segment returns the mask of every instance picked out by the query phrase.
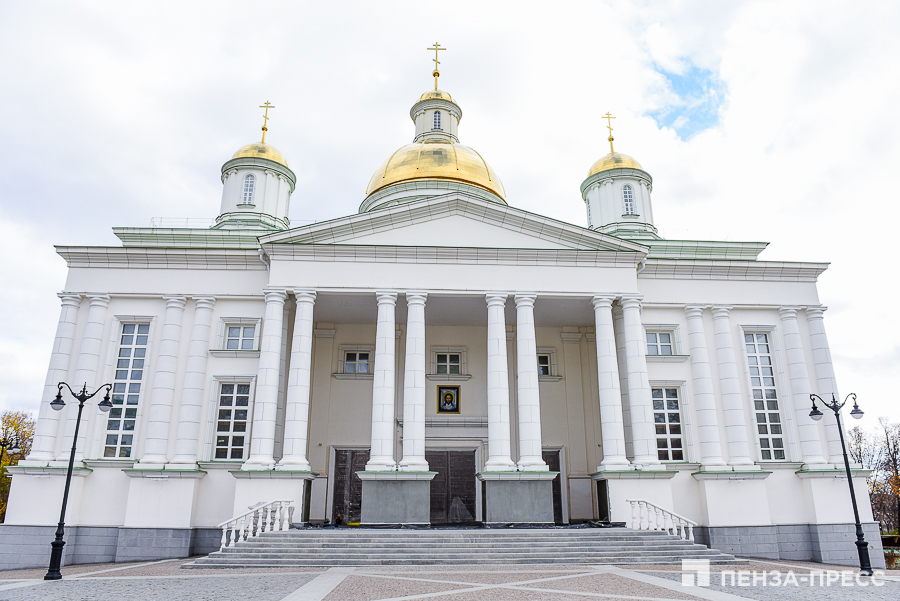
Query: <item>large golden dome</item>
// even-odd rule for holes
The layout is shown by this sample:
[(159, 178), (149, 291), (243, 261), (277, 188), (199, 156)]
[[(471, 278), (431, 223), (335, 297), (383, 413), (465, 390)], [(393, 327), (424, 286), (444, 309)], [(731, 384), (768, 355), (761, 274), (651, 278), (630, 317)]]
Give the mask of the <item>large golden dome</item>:
[(618, 168), (628, 168), (643, 169), (639, 163), (633, 158), (627, 155), (615, 152), (606, 155), (594, 163), (589, 172), (588, 177), (600, 172)]
[(265, 143), (252, 143), (242, 147), (233, 155), (232, 159), (248, 157), (253, 158), (262, 158), (274, 161), (288, 168), (288, 163), (282, 153), (272, 146)]
[(392, 184), (408, 181), (423, 180), (443, 180), (458, 181), (477, 186), (488, 190), (505, 200), (505, 191), (501, 182), (494, 171), (475, 150), (461, 144), (438, 142), (411, 143), (402, 147), (380, 166), (371, 179), (366, 190), (367, 195)]

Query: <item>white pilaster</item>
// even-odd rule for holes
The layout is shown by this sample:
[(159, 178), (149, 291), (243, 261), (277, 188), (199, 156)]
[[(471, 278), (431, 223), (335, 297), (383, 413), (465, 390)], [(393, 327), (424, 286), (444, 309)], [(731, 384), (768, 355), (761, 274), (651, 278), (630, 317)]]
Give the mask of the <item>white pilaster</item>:
[(626, 346), (626, 366), (634, 455), (634, 464), (639, 465), (659, 465), (659, 460), (655, 450), (655, 431), (653, 420), (652, 402), (645, 353), (646, 342), (640, 314), (641, 310), (641, 297), (636, 295), (622, 296), (621, 303), (623, 310), (624, 331)]
[(212, 312), (216, 301), (215, 297), (194, 297), (195, 309), (181, 398), (176, 437), (175, 455), (169, 464), (196, 464), (198, 456), (200, 423), (207, 377), (207, 361), (209, 353)]
[(514, 297), (517, 314), (516, 345), (517, 359), (517, 401), (519, 432), (519, 453), (518, 470), (523, 471), (549, 471), (548, 465), (542, 460), (542, 441), (539, 386), (537, 359), (536, 337), (533, 312), (536, 295), (519, 294)]
[(806, 464), (820, 464), (825, 463), (817, 424), (808, 416), (811, 405), (809, 398), (811, 389), (806, 361), (797, 319), (798, 306), (784, 306), (779, 309), (784, 331), (785, 348), (791, 384), (793, 407), (797, 423), (802, 459)]
[[(807, 307), (806, 311), (815, 366), (817, 385), (816, 393), (827, 401), (831, 395), (838, 396), (838, 391), (827, 336), (825, 331), (823, 315), (827, 307), (819, 305)], [(824, 422), (829, 460), (832, 464), (841, 464), (843, 454), (837, 422), (826, 415)]]
[(597, 350), (598, 387), (603, 458), (597, 470), (624, 469), (630, 465), (626, 455), (624, 425), (615, 336), (612, 312), (612, 304), (615, 296), (594, 296), (592, 300), (595, 316), (595, 342)]
[(55, 446), (58, 430), (60, 412), (52, 410), (48, 403), (57, 395), (57, 384), (67, 379), (69, 366), (73, 347), (78, 310), (82, 295), (62, 293), (58, 295), (61, 300), (61, 310), (41, 402), (32, 449), (25, 461), (46, 463), (55, 459)]
[(284, 469), (307, 471), (311, 470), (307, 457), (307, 445), (308, 441), (313, 332), (313, 315), (316, 292), (312, 290), (294, 290), (296, 306), (287, 393), (284, 432), (284, 454), (278, 466)]
[[(72, 388), (77, 392), (86, 383), (91, 392), (101, 383), (96, 381), (107, 309), (111, 299), (109, 295), (88, 295), (90, 306), (87, 322), (83, 334)], [(63, 446), (56, 460), (68, 462), (73, 439), (78, 412), (78, 402), (71, 398), (66, 400), (67, 404), (67, 419)], [(83, 422), (79, 432), (75, 461), (82, 461), (84, 454), (84, 442), (86, 430)], [(88, 419), (89, 404), (85, 406), (82, 416), (83, 421)], [(103, 396), (99, 396), (92, 403), (98, 403)]]
[(242, 470), (270, 469), (274, 467), (274, 445), (276, 429), (277, 406), (282, 346), (284, 304), (287, 296), (285, 290), (265, 290), (266, 308), (260, 350), (256, 390), (256, 397), (254, 403), (250, 456), (242, 466)]
[(394, 458), (394, 424), (395, 414), (394, 410), (395, 382), (395, 312), (397, 293), (389, 292), (377, 292), (377, 315), (375, 356), (372, 407), (372, 425), (370, 458), (366, 465), (366, 471), (389, 471), (397, 469)]
[(182, 296), (163, 297), (166, 302), (166, 308), (159, 349), (155, 363), (153, 386), (149, 399), (148, 420), (143, 454), (139, 464), (164, 464), (167, 459), (167, 450), (172, 414), (181, 332), (181, 325), (186, 298)]
[(741, 391), (733, 338), (729, 317), (731, 307), (713, 306), (712, 311), (714, 323), (720, 389), (728, 452), (728, 464), (735, 466), (752, 466), (755, 462), (751, 459), (747, 431), (747, 424), (743, 398)]
[(692, 367), (693, 393), (697, 423), (701, 463), (705, 466), (721, 466), (725, 465), (722, 455), (715, 395), (713, 384), (703, 320), (704, 306), (688, 305), (685, 309), (688, 328), (688, 336)]
[(402, 471), (428, 471), (428, 464), (425, 458), (425, 439), (426, 351), (425, 328), (425, 309), (427, 294), (423, 292), (406, 292), (408, 311), (406, 337), (406, 348), (404, 382), (403, 433), (403, 457), (398, 468)]
[(488, 316), (487, 389), (488, 415), (488, 459), (485, 464), (485, 471), (515, 471), (516, 467), (510, 456), (510, 433), (509, 392), (506, 331), (505, 320), (505, 306), (508, 294), (490, 293), (486, 297)]

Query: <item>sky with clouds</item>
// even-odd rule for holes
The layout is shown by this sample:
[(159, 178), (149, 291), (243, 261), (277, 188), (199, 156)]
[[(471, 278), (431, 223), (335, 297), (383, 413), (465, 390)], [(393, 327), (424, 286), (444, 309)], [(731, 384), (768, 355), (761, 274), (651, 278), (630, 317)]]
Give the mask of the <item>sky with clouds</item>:
[(857, 393), (869, 427), (882, 415), (900, 422), (900, 404), (894, 397), (900, 369), (900, 327), (891, 315), (900, 287), (893, 238), (900, 218), (893, 174), (900, 163), (900, 112), (894, 107), (900, 86), (900, 5), (895, 2), (458, 2), (450, 3), (400, 2), (16, 2), (0, 0), (0, 235), (6, 246), (0, 266), (4, 326), (0, 331), (0, 408), (36, 409), (47, 368), (65, 279), (65, 264), (52, 245), (118, 245), (111, 226), (147, 226), (154, 217), (215, 218), (221, 197), (220, 167), (237, 148), (258, 138), (262, 102), (275, 103), (268, 140), (285, 154), (298, 179), (290, 216), (295, 225), (356, 213), (370, 175), (386, 157), (414, 135), (408, 107), (432, 84), (429, 44), (442, 43), (441, 85), (462, 105), (461, 141), (476, 148), (501, 176), (511, 205), (580, 225), (586, 224), (579, 187), (593, 161), (609, 151), (602, 113), (613, 113), (617, 150), (634, 156), (654, 178), (654, 215), (662, 236), (672, 238), (769, 241), (763, 259), (832, 262), (818, 284), (840, 389)]

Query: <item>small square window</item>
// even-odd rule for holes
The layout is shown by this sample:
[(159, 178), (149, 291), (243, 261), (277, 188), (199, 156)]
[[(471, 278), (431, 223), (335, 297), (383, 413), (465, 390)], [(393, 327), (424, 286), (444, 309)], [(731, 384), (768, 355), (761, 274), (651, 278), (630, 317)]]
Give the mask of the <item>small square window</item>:
[(354, 373), (365, 374), (370, 373), (370, 352), (346, 352), (344, 362), (344, 373), (352, 374)]
[(228, 350), (254, 350), (254, 339), (256, 330), (256, 326), (236, 325), (228, 325), (226, 328), (226, 344), (225, 348)]
[(673, 332), (646, 332), (647, 351), (647, 355), (652, 356), (670, 356), (674, 354), (673, 336)]

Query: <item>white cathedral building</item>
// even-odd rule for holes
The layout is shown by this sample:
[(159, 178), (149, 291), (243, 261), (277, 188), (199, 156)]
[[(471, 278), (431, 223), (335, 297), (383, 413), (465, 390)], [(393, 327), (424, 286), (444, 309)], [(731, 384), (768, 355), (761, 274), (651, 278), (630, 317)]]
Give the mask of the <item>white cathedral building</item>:
[[(854, 563), (853, 522), (837, 427), (831, 418), (811, 420), (809, 394), (837, 392), (816, 282), (827, 264), (757, 260), (766, 243), (662, 239), (652, 212), (653, 178), (634, 158), (613, 151), (593, 163), (580, 187), (587, 223), (577, 226), (516, 208), (496, 173), (476, 150), (460, 143), (461, 106), (438, 88), (423, 94), (410, 108), (415, 137), (376, 168), (357, 214), (294, 228), (287, 217), (296, 179), (282, 153), (263, 141), (241, 147), (223, 166), (221, 211), (211, 229), (114, 227), (120, 247), (57, 247), (69, 269), (32, 451), (13, 473), (6, 524), (0, 528), (1, 566), (40, 565), (47, 558), (61, 500), (79, 404), (65, 392), (62, 412), (51, 409), (59, 381), (92, 389), (111, 382), (112, 410), (98, 411), (99, 395), (87, 403), (80, 426), (67, 517), (67, 563), (176, 557), (218, 549), (221, 531), (215, 526), (261, 501), (292, 499), (295, 523), (401, 524), (631, 522), (631, 500), (642, 499), (697, 522), (697, 539), (731, 554)], [(862, 470), (853, 477), (869, 540), (878, 545)]]

